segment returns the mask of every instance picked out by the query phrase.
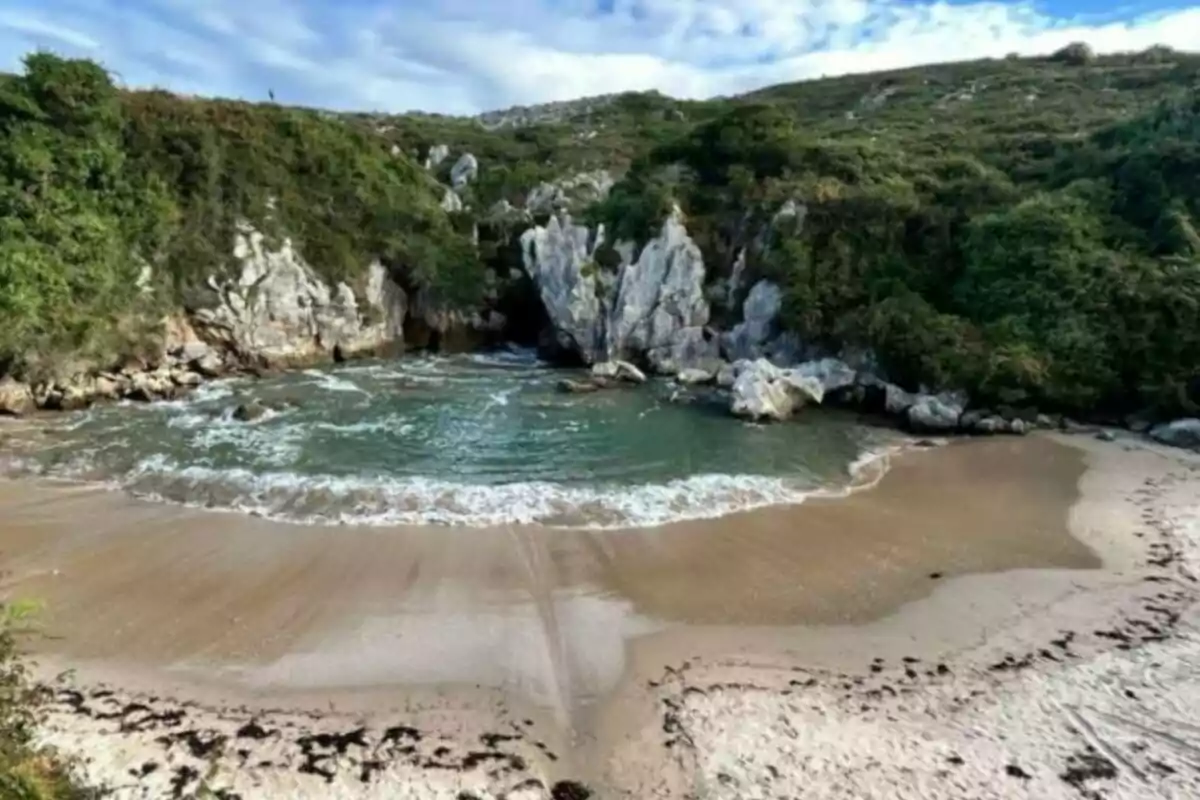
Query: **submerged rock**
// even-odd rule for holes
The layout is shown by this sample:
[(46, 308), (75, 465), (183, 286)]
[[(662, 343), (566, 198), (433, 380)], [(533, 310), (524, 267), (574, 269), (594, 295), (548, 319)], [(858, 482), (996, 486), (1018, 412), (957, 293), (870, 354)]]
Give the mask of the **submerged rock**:
[(598, 379), (585, 380), (564, 379), (558, 382), (557, 387), (558, 391), (565, 393), (577, 394), (594, 392), (604, 387), (603, 379), (597, 378)]
[(824, 389), (819, 379), (796, 371), (777, 367), (765, 359), (760, 358), (746, 365), (739, 370), (732, 388), (731, 412), (736, 416), (754, 419), (784, 420), (789, 418), (799, 409), (810, 404), (820, 404), (824, 396)]
[(270, 409), (264, 404), (257, 400), (252, 400), (244, 404), (240, 404), (234, 408), (231, 414), (232, 419), (244, 422), (251, 422), (261, 419), (270, 413)]

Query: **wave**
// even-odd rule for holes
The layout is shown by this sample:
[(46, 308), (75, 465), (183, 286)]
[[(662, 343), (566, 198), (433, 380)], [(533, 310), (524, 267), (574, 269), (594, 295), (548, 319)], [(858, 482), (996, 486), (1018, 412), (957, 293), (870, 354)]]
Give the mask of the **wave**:
[(652, 527), (680, 521), (714, 518), (765, 507), (798, 504), (812, 497), (837, 497), (874, 486), (883, 476), (897, 447), (865, 453), (848, 468), (849, 482), (837, 487), (815, 487), (788, 478), (751, 475), (703, 474), (656, 484), (571, 486), (547, 482), (524, 482), (490, 485), (468, 484), (432, 478), (304, 475), (288, 471), (262, 472), (179, 464), (159, 455), (144, 460), (118, 483), (121, 488), (143, 499), (172, 502), (195, 508), (244, 513), (292, 523), (379, 526), (403, 524), (427, 524), (484, 527), (529, 523), (558, 528), (615, 529)]

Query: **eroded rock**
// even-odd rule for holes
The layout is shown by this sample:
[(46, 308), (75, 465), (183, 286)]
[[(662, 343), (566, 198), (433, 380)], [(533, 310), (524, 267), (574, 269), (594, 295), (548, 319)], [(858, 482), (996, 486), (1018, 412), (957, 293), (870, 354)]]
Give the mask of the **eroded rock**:
[(824, 390), (821, 382), (818, 378), (789, 369), (782, 369), (761, 358), (742, 366), (738, 371), (732, 390), (731, 412), (736, 416), (759, 420), (786, 420), (806, 405), (822, 403)]
[(34, 410), (35, 406), (33, 393), (29, 385), (15, 380), (8, 375), (0, 379), (0, 414), (12, 416), (22, 416)]

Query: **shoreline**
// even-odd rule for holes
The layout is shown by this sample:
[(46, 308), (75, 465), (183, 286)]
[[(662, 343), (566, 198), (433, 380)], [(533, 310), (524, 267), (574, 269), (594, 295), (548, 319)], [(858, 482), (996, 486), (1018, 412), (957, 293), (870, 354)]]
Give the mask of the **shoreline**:
[[(345, 673), (348, 663), (314, 657), (313, 652), (361, 648), (364, 642), (438, 641), (439, 635), (410, 624), (397, 627), (394, 615), (374, 615), (375, 626), (347, 626), (335, 613), (326, 631), (342, 628), (341, 638), (309, 639), (308, 655), (265, 653), (266, 681), (237, 698), (228, 685), (202, 690), (186, 671), (167, 670), (178, 686), (167, 687), (162, 677), (136, 676), (128, 668), (101, 669), (93, 659), (43, 657), (43, 675), (61, 666), (78, 666), (80, 681), (124, 686), (115, 694), (82, 698), (83, 707), (109, 710), (134, 684), (142, 683), (141, 703), (157, 690), (170, 688), (176, 698), (202, 698), (209, 710), (188, 710), (189, 722), (235, 750), (260, 748), (257, 740), (245, 741), (236, 735), (252, 719), (278, 720), (298, 732), (288, 747), (284, 737), (270, 740), (274, 758), (288, 765), (283, 769), (239, 765), (236, 753), (218, 779), (243, 793), (253, 786), (295, 797), (390, 796), (385, 787), (403, 785), (416, 797), (451, 797), (460, 790), (480, 796), (545, 797), (533, 783), (513, 795), (514, 787), (528, 781), (584, 780), (601, 797), (676, 797), (700, 780), (718, 797), (741, 797), (748, 787), (776, 783), (768, 766), (787, 774), (788, 762), (770, 763), (767, 755), (786, 756), (779, 748), (795, 739), (773, 734), (764, 740), (722, 727), (721, 718), (745, 721), (742, 732), (795, 712), (797, 670), (819, 683), (840, 671), (854, 694), (880, 675), (904, 682), (911, 667), (900, 658), (940, 659), (952, 672), (948, 681), (933, 667), (933, 677), (946, 682), (1038, 674), (1063, 667), (1014, 655), (1032, 634), (1021, 627), (1045, 628), (1050, 618), (1083, 619), (1108, 616), (1122, 608), (1122, 597), (1142, 582), (1124, 573), (1143, 569), (1120, 531), (1141, 522), (1113, 497), (1137, 477), (1126, 467), (1114, 470), (1113, 464), (1132, 464), (1143, 472), (1160, 468), (1156, 462), (1184, 464), (1189, 456), (1148, 446), (1073, 440), (1064, 445), (1041, 436), (1034, 438), (965, 442), (905, 455), (877, 488), (845, 500), (813, 501), (781, 512), (759, 511), (707, 524), (684, 523), (675, 537), (660, 531), (623, 535), (623, 543), (598, 533), (586, 537), (582, 548), (548, 546), (530, 531), (508, 530), (504, 548), (520, 557), (498, 562), (492, 549), (475, 544), (478, 571), (465, 570), (469, 577), (483, 577), (495, 591), (524, 569), (523, 585), (544, 587), (522, 611), (493, 592), (488, 602), (494, 616), (490, 638), (476, 636), (476, 649), (435, 652), (430, 661), (462, 663), (511, 652), (517, 642), (550, 666), (536, 672), (511, 664), (508, 683), (489, 689), (468, 674), (448, 683), (413, 680), (381, 680), (366, 668), (352, 686), (334, 691), (316, 682), (273, 693), (261, 691), (265, 685), (279, 687), (287, 674)], [(1003, 452), (1043, 448), (1033, 460), (1054, 452), (1063, 456), (1063, 469), (1080, 450), (1090, 463), (1086, 474), (1080, 462), (1069, 481), (1079, 489), (1065, 499), (1074, 536), (1044, 537), (1077, 544), (1081, 549), (1013, 556), (1017, 537), (1002, 524), (995, 526), (998, 542), (985, 565), (969, 561), (987, 549), (987, 530), (959, 550), (940, 551), (945, 561), (930, 561), (928, 547), (914, 558), (922, 565), (960, 562), (935, 579), (910, 564), (900, 587), (876, 581), (869, 590), (816, 581), (807, 594), (794, 588), (794, 572), (773, 578), (769, 568), (783, 557), (769, 534), (789, 518), (807, 518), (810, 533), (822, 521), (864, 531), (903, 518), (901, 508), (924, 510), (946, 491), (924, 467), (942, 462), (953, 476), (968, 462), (954, 456), (971, 451), (971, 461), (982, 465), (1003, 463)], [(91, 764), (90, 775), (125, 776), (136, 757), (162, 757), (165, 745), (152, 742), (164, 732), (158, 723), (117, 734), (118, 721), (93, 719), (79, 712), (75, 695), (59, 695), (46, 738), (69, 752), (90, 751), (97, 740), (120, 742), (121, 763)], [(354, 731), (363, 726), (364, 745), (350, 744), (333, 761), (341, 765), (333, 784), (305, 772), (301, 730)], [(1012, 500), (1055, 482), (1043, 479), (1021, 483), (1018, 472), (974, 477), (991, 492), (993, 507), (1004, 510), (1010, 523), (1026, 524)], [(809, 580), (831, 571), (830, 554), (850, 548), (869, 556), (870, 538), (857, 542), (835, 534), (828, 552), (809, 547), (793, 571), (808, 563)], [(605, 591), (563, 599), (562, 586), (596, 579), (584, 556), (610, 567)], [(981, 636), (1022, 665), (977, 675)], [(398, 714), (437, 746), (398, 745), (384, 736)], [(387, 755), (369, 783), (351, 779), (371, 753)], [(1071, 650), (1103, 654), (1121, 642), (1100, 638), (1094, 644), (1082, 634)], [(424, 569), (462, 557), (433, 547), (416, 560)], [(464, 752), (455, 770), (426, 765), (444, 747), (443, 755)], [(518, 738), (490, 740), (489, 757), (468, 758), (486, 733)], [(432, 617), (442, 640), (454, 638), (453, 615)], [(540, 689), (544, 695), (579, 698), (559, 705), (527, 701)], [(149, 633), (125, 639), (150, 650), (164, 645)], [(727, 784), (730, 752), (744, 761), (733, 784)], [(705, 527), (727, 529), (707, 550), (702, 544)], [(730, 552), (748, 552), (749, 561), (741, 573), (730, 562)], [(294, 711), (255, 715), (254, 705), (298, 708)], [(691, 560), (667, 559), (657, 565), (654, 553), (689, 553)], [(137, 553), (143, 564), (160, 565), (156, 549)], [(387, 598), (355, 586), (356, 601)], [(339, 575), (350, 582), (365, 576), (342, 564)], [(269, 559), (269, 544), (250, 551), (262, 563)], [(156, 783), (149, 774), (126, 797)], [(984, 502), (960, 490), (953, 495), (961, 502)], [(879, 552), (895, 561), (895, 548), (884, 541)], [(827, 731), (831, 725), (823, 714), (824, 728), (812, 719), (802, 724)], [(241, 533), (266, 531), (270, 523), (256, 523)], [(663, 624), (666, 610), (687, 621)], [(724, 573), (698, 569), (705, 563), (723, 565)], [(688, 577), (678, 587), (669, 580), (671, 571)], [(955, 538), (942, 533), (939, 547), (954, 546)], [(177, 646), (186, 643), (185, 626), (174, 634)], [(836, 710), (836, 698), (823, 698), (818, 705)], [(150, 707), (168, 707), (165, 690)], [(454, 606), (443, 593), (435, 596), (443, 609)], [(176, 741), (166, 750), (186, 752), (190, 746)], [(613, 597), (622, 598), (634, 608), (614, 608)], [(849, 729), (860, 722), (850, 716), (838, 723)], [(859, 785), (860, 797), (883, 796)], [(292, 587), (304, 585), (305, 576), (292, 574)], [(580, 649), (588, 636), (605, 642)], [(831, 596), (836, 609), (814, 600)], [(877, 671), (869, 656), (885, 659)], [(930, 489), (927, 497), (915, 492), (922, 484)], [(1092, 551), (1107, 559), (1102, 570)], [(158, 534), (162, 547), (174, 538)], [(157, 515), (142, 507), (143, 520)], [(868, 559), (879, 573), (878, 556)], [(791, 786), (794, 796), (810, 796)], [(420, 570), (410, 585), (421, 584)], [(1007, 553), (1009, 564), (995, 561)], [(408, 611), (409, 622), (421, 615)]]

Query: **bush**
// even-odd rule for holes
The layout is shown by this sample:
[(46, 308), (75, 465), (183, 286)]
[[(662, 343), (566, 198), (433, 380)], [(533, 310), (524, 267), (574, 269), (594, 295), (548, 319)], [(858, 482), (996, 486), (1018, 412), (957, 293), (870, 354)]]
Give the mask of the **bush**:
[(43, 694), (31, 683), (27, 669), (18, 652), (18, 638), (27, 628), (30, 612), (28, 607), (0, 604), (0, 797), (13, 800), (82, 800), (93, 795), (72, 782), (67, 766), (52, 753), (38, 748), (34, 745), (34, 736)]

